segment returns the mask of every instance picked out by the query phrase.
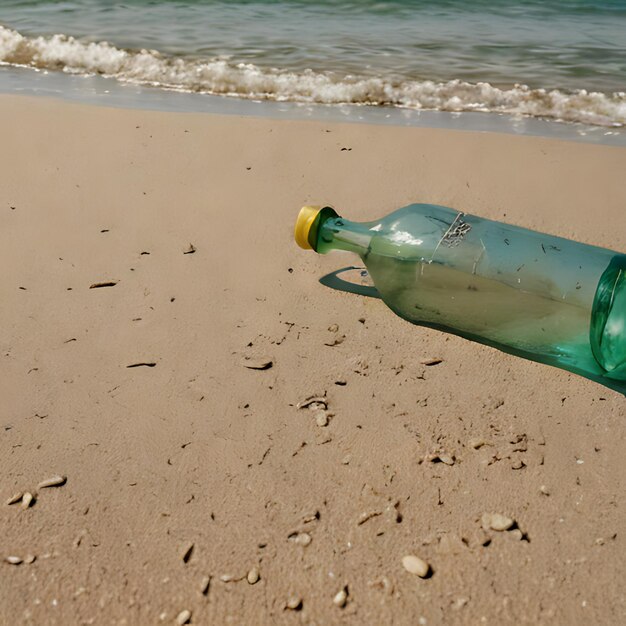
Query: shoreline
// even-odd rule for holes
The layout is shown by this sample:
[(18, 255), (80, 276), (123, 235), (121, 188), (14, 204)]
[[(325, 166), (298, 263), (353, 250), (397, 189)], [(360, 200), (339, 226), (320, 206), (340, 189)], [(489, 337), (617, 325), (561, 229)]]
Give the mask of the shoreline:
[(61, 100), (99, 106), (170, 112), (187, 112), (256, 117), (273, 119), (308, 120), (329, 123), (351, 123), (498, 133), (520, 136), (532, 136), (603, 145), (626, 147), (626, 129), (619, 127), (612, 128), (537, 118), (485, 112), (465, 112), (457, 113), (433, 110), (418, 110), (389, 106), (309, 104), (269, 101), (249, 100), (237, 97), (192, 93), (120, 83), (111, 78), (96, 76), (71, 75), (32, 69), (0, 66), (0, 94), (55, 98)]
[[(0, 622), (45, 624), (170, 623), (191, 613), (191, 623), (317, 624), (620, 624), (626, 614), (624, 549), (626, 408), (623, 396), (584, 378), (434, 330), (407, 324), (376, 299), (329, 289), (319, 279), (359, 260), (348, 254), (319, 255), (299, 249), (293, 241), (293, 225), (301, 205), (329, 203), (349, 219), (368, 221), (413, 202), (428, 202), (625, 252), (626, 149), (535, 137), (435, 129), (98, 107), (52, 99), (1, 95), (0, 100), (0, 298), (0, 392), (1, 562), (7, 584), (0, 585)], [(38, 493), (28, 506), (3, 504), (23, 492)], [(432, 575), (422, 580), (409, 567), (424, 560)], [(324, 416), (304, 405), (310, 397), (323, 397)], [(58, 475), (67, 479), (51, 488), (36, 487)], [(266, 369), (250, 368), (252, 358)]]

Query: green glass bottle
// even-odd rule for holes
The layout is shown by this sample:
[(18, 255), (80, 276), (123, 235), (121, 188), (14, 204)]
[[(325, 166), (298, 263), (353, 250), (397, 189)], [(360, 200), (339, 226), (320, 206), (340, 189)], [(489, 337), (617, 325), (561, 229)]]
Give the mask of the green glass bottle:
[(295, 238), (299, 245), (323, 254), (335, 249), (353, 252), (360, 256), (384, 302), (397, 314), (410, 322), (450, 332), (522, 357), (559, 367), (591, 379), (626, 394), (626, 255), (613, 251), (465, 214), (445, 207), (427, 204), (414, 204), (395, 211), (382, 219), (364, 223), (351, 222), (339, 216), (332, 208), (303, 207), (296, 223)]

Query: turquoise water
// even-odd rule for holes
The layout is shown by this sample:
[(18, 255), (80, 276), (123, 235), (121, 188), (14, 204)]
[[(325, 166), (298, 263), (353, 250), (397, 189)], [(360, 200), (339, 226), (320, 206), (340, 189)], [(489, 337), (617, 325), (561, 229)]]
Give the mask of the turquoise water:
[(515, 2), (511, 0), (437, 1), (258, 0), (254, 1), (180, 0), (66, 0), (4, 0), (0, 5), (0, 64), (79, 74), (101, 74), (122, 82), (184, 91), (281, 101), (386, 105), (422, 110), (501, 112), (607, 126), (626, 125), (626, 0), (587, 1), (561, 0)]

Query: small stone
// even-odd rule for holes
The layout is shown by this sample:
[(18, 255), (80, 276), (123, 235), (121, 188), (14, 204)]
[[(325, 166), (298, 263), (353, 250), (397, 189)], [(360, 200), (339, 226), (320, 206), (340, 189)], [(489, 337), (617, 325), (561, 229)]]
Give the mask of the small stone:
[(201, 582), (200, 589), (201, 594), (206, 596), (208, 593), (210, 587), (211, 577), (209, 576), (204, 576)]
[(485, 530), (489, 529), (501, 532), (508, 530), (515, 524), (514, 520), (508, 517), (498, 513), (484, 513), (481, 519), (482, 526)]
[(194, 549), (194, 544), (195, 543), (191, 542), (187, 544), (186, 544), (184, 549), (182, 553), (182, 559), (185, 564), (189, 562), (190, 559)]
[(29, 492), (25, 492), (22, 497), (22, 501), (21, 505), (22, 509), (28, 509), (32, 504), (34, 500), (34, 496)]
[(416, 575), (422, 578), (426, 577), (430, 571), (430, 567), (428, 563), (422, 559), (414, 555), (407, 555), (402, 558), (402, 564), (406, 571), (414, 575)]
[(439, 358), (427, 358), (429, 359), (424, 359), (420, 361), (421, 364), (427, 366), (434, 366), (439, 364), (443, 362), (443, 359)]
[(509, 531), (508, 535), (517, 540), (521, 540), (523, 539), (523, 535), (522, 531), (518, 528), (516, 528)]
[(550, 496), (550, 492), (547, 486), (545, 485), (541, 485), (539, 488), (540, 493), (546, 496)]
[(346, 587), (342, 588), (333, 598), (333, 603), (340, 608), (344, 608), (346, 606), (348, 595)]
[(337, 324), (332, 324), (332, 325), (328, 327), (328, 331), (331, 332), (335, 333), (338, 331), (339, 327)]
[(190, 242), (188, 246), (183, 252), (183, 254), (191, 254), (195, 253), (196, 249), (194, 245), (191, 243)]
[(328, 341), (324, 342), (324, 345), (331, 347), (333, 347), (342, 344), (346, 337), (345, 335), (336, 335)]
[(287, 600), (286, 604), (286, 608), (290, 610), (298, 611), (302, 609), (303, 603), (302, 598), (297, 595), (291, 595)]
[(191, 616), (191, 611), (185, 609), (178, 614), (176, 618), (176, 623), (180, 626), (182, 626), (190, 622)]
[(22, 563), (23, 561), (24, 560), (20, 557), (11, 555), (5, 557), (5, 561), (10, 564), (14, 565), (18, 565)]
[(436, 453), (431, 453), (425, 456), (424, 460), (435, 463), (440, 462), (450, 466), (455, 464), (455, 456), (453, 455), (442, 452), (434, 452)]
[(295, 534), (291, 540), (296, 544), (307, 547), (312, 541), (312, 538), (310, 534), (305, 532)]
[(228, 574), (225, 574), (220, 576), (220, 581), (224, 582), (225, 583), (231, 582), (233, 580), (233, 576)]
[(315, 420), (318, 427), (324, 427), (328, 426), (329, 422), (329, 416), (328, 412), (324, 410), (321, 410), (315, 413)]
[(48, 488), (58, 486), (63, 486), (67, 480), (67, 476), (56, 475), (42, 481), (37, 485), (37, 489)]
[(270, 358), (259, 357), (257, 358), (245, 358), (243, 364), (245, 368), (256, 370), (265, 370), (269, 369), (273, 366), (273, 362)]
[(306, 524), (312, 522), (318, 521), (320, 518), (320, 514), (317, 510), (313, 512), (308, 514), (303, 517), (303, 523)]
[(453, 609), (457, 610), (461, 609), (469, 602), (469, 598), (465, 597), (459, 597), (453, 602), (452, 607)]
[(246, 578), (248, 583), (252, 585), (256, 584), (260, 579), (260, 574), (258, 569), (255, 565), (248, 573)]
[(23, 492), (17, 492), (9, 498), (6, 502), (7, 505), (11, 505), (16, 503), (22, 500), (23, 494)]
[(520, 459), (516, 459), (511, 462), (511, 469), (516, 470), (522, 469), (526, 466), (524, 462)]
[(481, 448), (482, 447), (488, 445), (492, 445), (488, 443), (488, 442), (481, 438), (477, 438), (469, 441), (468, 444), (471, 448), (476, 450)]
[(36, 556), (31, 554), (28, 554), (24, 559), (24, 563), (29, 564), (33, 563), (36, 559)]
[(343, 465), (347, 465), (351, 462), (351, 458), (352, 458), (350, 454), (346, 454), (348, 455), (344, 456), (341, 462)]

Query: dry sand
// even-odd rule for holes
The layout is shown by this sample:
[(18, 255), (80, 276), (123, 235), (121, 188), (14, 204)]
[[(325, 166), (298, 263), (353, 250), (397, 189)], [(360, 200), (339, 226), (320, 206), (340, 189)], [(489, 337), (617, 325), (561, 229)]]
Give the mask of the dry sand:
[[(194, 624), (618, 624), (626, 621), (625, 400), (618, 394), (582, 378), (437, 332), (408, 325), (377, 300), (327, 289), (317, 279), (358, 259), (345, 255), (318, 256), (295, 247), (291, 228), (301, 204), (331, 203), (352, 220), (372, 219), (413, 201), (430, 202), (626, 251), (626, 150), (543, 139), (445, 131), (118, 110), (4, 96), (0, 100), (0, 470), (0, 618), (3, 624), (171, 624), (187, 609)], [(56, 474), (68, 476), (65, 485), (41, 489), (27, 511), (4, 500)], [(332, 417), (326, 427), (317, 426), (315, 411), (296, 405), (311, 395), (325, 396)], [(499, 513), (517, 522), (513, 531), (482, 530), (484, 514)], [(417, 555), (431, 566), (425, 580), (402, 567), (407, 555)], [(272, 368), (257, 371), (243, 366), (246, 356), (272, 360)], [(424, 461), (432, 451), (455, 457), (454, 463)], [(33, 563), (9, 564), (7, 556), (34, 557)], [(115, 286), (89, 289), (92, 284), (111, 281)], [(437, 366), (422, 365), (429, 358), (443, 359)]]

